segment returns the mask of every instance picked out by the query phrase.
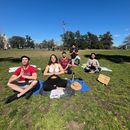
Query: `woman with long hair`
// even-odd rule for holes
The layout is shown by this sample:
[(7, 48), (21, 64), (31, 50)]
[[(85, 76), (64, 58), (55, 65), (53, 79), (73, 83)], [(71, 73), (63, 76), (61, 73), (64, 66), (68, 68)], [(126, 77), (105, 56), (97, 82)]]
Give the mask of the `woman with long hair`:
[(59, 75), (64, 74), (64, 71), (62, 67), (58, 62), (58, 59), (56, 55), (52, 54), (50, 57), (50, 59), (47, 66), (46, 66), (45, 70), (43, 74), (43, 76), (49, 76), (47, 80), (45, 81), (43, 86), (43, 90), (48, 91), (50, 91), (57, 88), (57, 87), (61, 87), (65, 88), (67, 84), (67, 81), (59, 77)]

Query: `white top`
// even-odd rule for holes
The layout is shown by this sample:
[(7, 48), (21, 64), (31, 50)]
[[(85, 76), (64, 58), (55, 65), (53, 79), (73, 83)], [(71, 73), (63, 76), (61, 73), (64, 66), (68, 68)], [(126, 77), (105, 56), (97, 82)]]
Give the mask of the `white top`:
[(55, 69), (54, 66), (51, 64), (49, 67), (49, 71), (50, 73), (55, 72), (59, 72), (60, 71), (59, 66), (58, 64), (55, 64)]
[(88, 59), (87, 64), (87, 66), (91, 66), (92, 65), (98, 67), (100, 67), (99, 63), (97, 59)]

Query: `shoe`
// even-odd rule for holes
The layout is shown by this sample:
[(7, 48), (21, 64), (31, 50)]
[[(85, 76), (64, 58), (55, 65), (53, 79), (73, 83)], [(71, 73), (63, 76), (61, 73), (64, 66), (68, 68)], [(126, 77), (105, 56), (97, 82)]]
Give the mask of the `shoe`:
[(12, 102), (14, 100), (18, 99), (18, 98), (16, 93), (10, 96), (5, 99), (5, 104)]
[(29, 99), (33, 93), (33, 91), (30, 91), (25, 94), (25, 99)]
[(93, 71), (88, 72), (91, 74), (96, 73)]

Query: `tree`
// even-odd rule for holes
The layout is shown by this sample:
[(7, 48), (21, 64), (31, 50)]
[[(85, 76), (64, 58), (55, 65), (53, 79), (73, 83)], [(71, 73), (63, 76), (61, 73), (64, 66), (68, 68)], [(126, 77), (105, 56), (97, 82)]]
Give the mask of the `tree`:
[(26, 44), (26, 39), (24, 37), (18, 36), (13, 36), (13, 37), (9, 39), (9, 41), (11, 45), (12, 48), (24, 48)]
[(80, 48), (81, 46), (80, 42), (81, 44), (82, 41), (82, 37), (79, 30), (74, 33), (75, 37), (74, 40), (75, 38), (75, 42), (77, 46), (78, 47)]
[(43, 40), (41, 44), (40, 42), (40, 48), (48, 48), (48, 50), (50, 50), (54, 48), (55, 46), (54, 40), (52, 39), (50, 40), (46, 41), (48, 40)]
[(35, 47), (34, 42), (31, 37), (32, 36), (26, 35), (26, 42), (25, 47), (35, 48), (33, 47)]
[(111, 48), (113, 43), (112, 40), (113, 40), (112, 35), (110, 32), (106, 32), (105, 34), (99, 36), (100, 42), (100, 44), (102, 44), (105, 50), (106, 49), (110, 49)]
[(61, 35), (63, 43), (63, 46), (68, 48), (69, 49), (75, 42), (75, 34), (74, 33), (70, 31), (66, 31), (65, 33)]
[(88, 47), (91, 49), (98, 49), (98, 45), (99, 41), (97, 35), (91, 34), (93, 33), (88, 32), (87, 35), (88, 35), (88, 39), (87, 39), (89, 43), (90, 46)]
[(66, 31), (65, 33), (61, 35), (63, 43), (63, 46), (69, 48), (75, 43), (76, 43), (76, 44), (79, 48), (80, 49), (90, 48), (91, 49), (109, 49), (111, 48), (113, 43), (112, 40), (113, 40), (112, 37), (111, 33), (109, 32), (104, 33), (106, 34), (100, 35), (98, 36), (90, 32), (86, 33), (88, 34), (82, 35), (81, 36), (80, 31), (73, 32), (69, 31)]

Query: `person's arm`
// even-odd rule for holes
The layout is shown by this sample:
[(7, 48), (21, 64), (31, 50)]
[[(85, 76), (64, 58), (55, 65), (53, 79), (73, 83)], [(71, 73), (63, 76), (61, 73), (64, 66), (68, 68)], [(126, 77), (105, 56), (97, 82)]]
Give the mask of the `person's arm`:
[(71, 65), (67, 64), (66, 68), (63, 70), (67, 70), (67, 68)]
[(20, 75), (16, 76), (18, 75), (12, 75), (9, 80), (8, 83), (10, 83), (16, 81), (20, 78)]
[(75, 50), (75, 54), (79, 55), (78, 54), (78, 49), (76, 48)]
[(23, 78), (30, 80), (36, 80), (37, 78), (37, 73), (33, 73), (32, 76), (22, 75)]
[(90, 63), (90, 59), (88, 59), (86, 65), (86, 67), (90, 67), (91, 66)]
[[(21, 71), (19, 67), (10, 78), (8, 82), (10, 83), (16, 81), (22, 76), (24, 72), (22, 68)], [(20, 70), (20, 74), (19, 72)]]
[(70, 62), (71, 64), (71, 60), (69, 59), (68, 58), (68, 63), (65, 69), (63, 70), (67, 70), (69, 66), (70, 67), (71, 66)]
[(72, 55), (74, 53), (72, 47), (70, 50), (70, 55)]
[(100, 67), (99, 61), (97, 59), (96, 62), (97, 67)]

